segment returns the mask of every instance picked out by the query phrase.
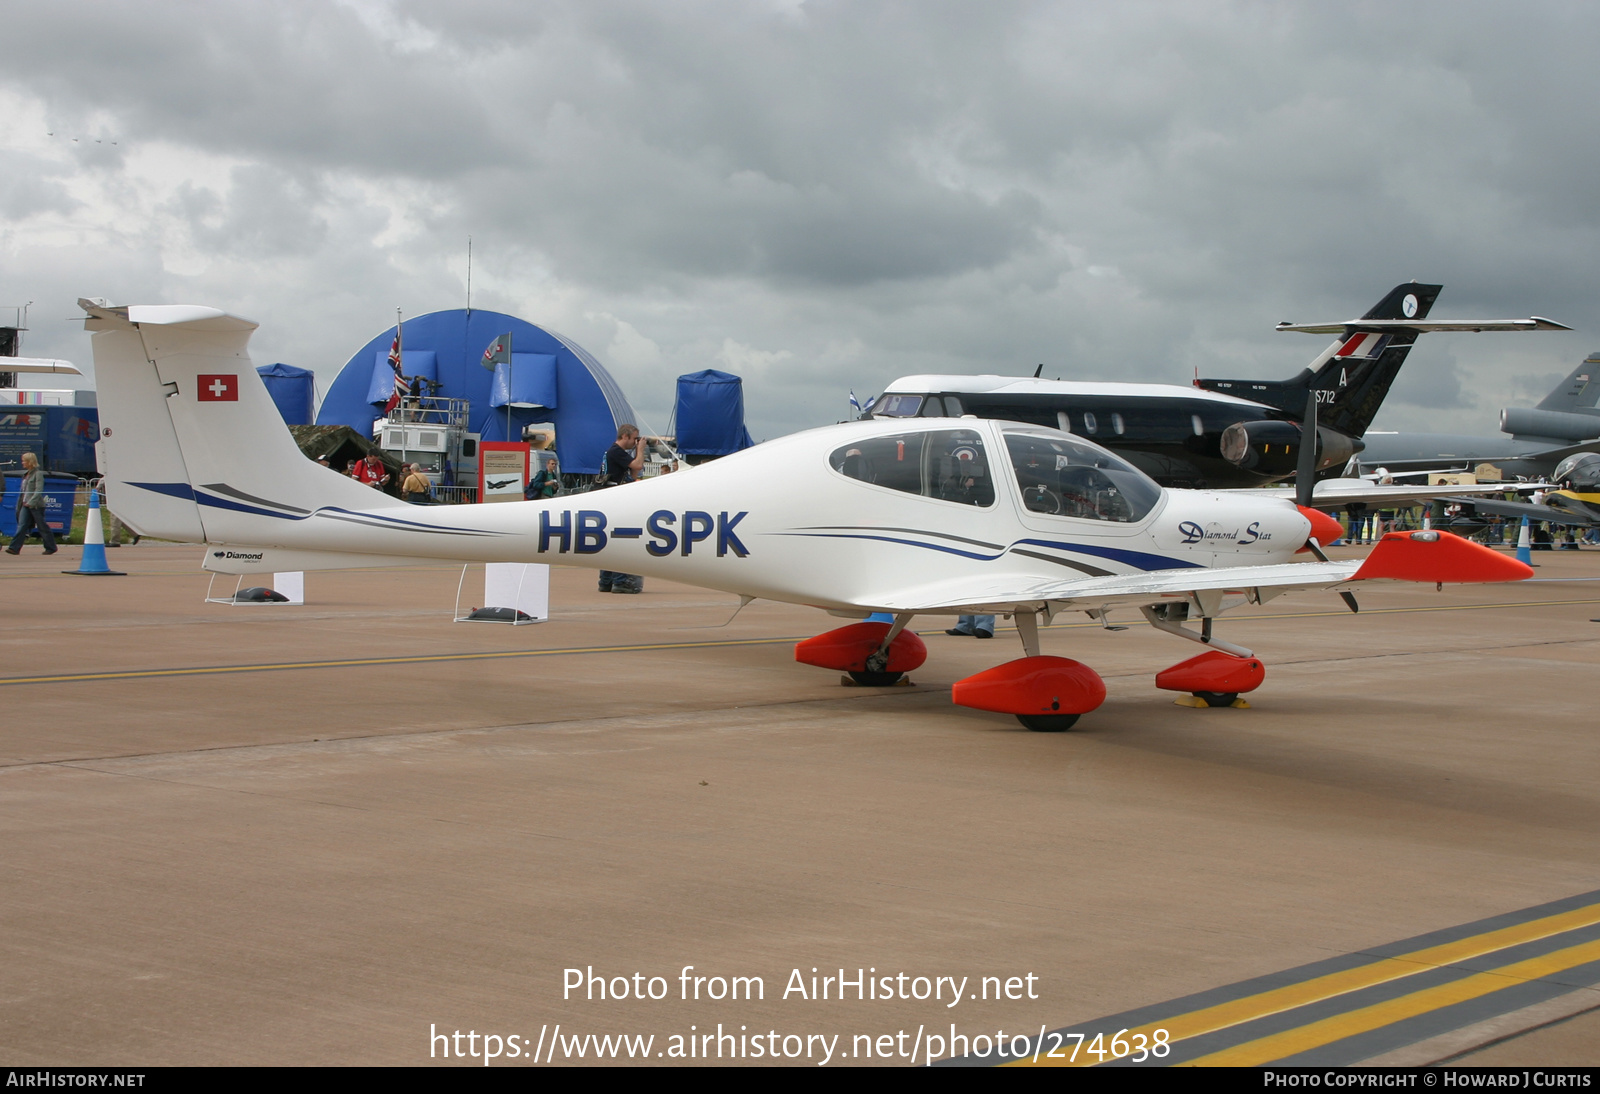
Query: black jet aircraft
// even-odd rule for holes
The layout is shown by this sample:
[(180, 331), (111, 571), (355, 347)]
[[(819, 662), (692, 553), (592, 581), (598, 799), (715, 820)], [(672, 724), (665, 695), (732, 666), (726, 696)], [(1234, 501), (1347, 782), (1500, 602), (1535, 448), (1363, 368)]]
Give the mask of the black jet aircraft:
[(1427, 317), (1442, 286), (1413, 283), (1398, 285), (1362, 318), (1326, 324), (1279, 324), (1277, 330), (1335, 334), (1337, 338), (1298, 375), (1286, 381), (1196, 379), (1194, 387), (1145, 383), (1064, 381), (995, 376), (918, 375), (896, 379), (868, 409), (867, 417), (958, 417), (964, 415), (1020, 421), (1074, 432), (1117, 452), (1163, 485), (1184, 488), (1245, 488), (1292, 478), (1297, 468), (1308, 392), (1317, 400), (1316, 465), (1318, 472), (1343, 468), (1362, 448), (1361, 436), (1371, 422), (1418, 335), (1434, 331), (1505, 331), (1570, 329), (1540, 317), (1517, 320), (1431, 320)]

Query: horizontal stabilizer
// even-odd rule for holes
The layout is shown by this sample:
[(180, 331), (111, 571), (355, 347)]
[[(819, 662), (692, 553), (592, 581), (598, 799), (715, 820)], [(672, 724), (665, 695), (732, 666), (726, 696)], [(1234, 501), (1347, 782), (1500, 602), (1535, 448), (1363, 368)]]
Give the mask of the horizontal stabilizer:
[(1384, 333), (1399, 332), (1421, 333), (1438, 332), (1505, 332), (1547, 330), (1569, 331), (1573, 328), (1543, 317), (1535, 316), (1525, 319), (1485, 320), (1388, 320), (1354, 319), (1341, 322), (1310, 324), (1279, 323), (1275, 330), (1319, 334), (1352, 334), (1358, 332)]
[(77, 375), (82, 375), (79, 369), (68, 361), (57, 359), (47, 359), (20, 357), (0, 357), (0, 372), (19, 373)]

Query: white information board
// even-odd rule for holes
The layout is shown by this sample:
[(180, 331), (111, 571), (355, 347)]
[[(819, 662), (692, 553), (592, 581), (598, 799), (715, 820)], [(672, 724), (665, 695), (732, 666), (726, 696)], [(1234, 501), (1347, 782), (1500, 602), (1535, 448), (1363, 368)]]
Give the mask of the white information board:
[(514, 609), (531, 617), (535, 622), (549, 619), (549, 566), (544, 564), (488, 563), (485, 570), (485, 585), (484, 606)]

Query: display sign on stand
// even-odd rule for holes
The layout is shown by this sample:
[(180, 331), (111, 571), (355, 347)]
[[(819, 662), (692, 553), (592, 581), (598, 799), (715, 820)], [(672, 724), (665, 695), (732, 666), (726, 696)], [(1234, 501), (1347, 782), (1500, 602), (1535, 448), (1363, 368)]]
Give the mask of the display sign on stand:
[(479, 455), (479, 501), (486, 503), (523, 500), (525, 488), (530, 476), (529, 468), (531, 445), (519, 442), (481, 442), (478, 447)]
[(500, 622), (514, 625), (547, 621), (549, 617), (549, 566), (545, 564), (489, 563), (485, 565), (485, 587), (483, 605), (464, 614), (461, 609), (461, 593), (470, 564), (464, 566), (458, 586), (455, 615), (455, 622)]

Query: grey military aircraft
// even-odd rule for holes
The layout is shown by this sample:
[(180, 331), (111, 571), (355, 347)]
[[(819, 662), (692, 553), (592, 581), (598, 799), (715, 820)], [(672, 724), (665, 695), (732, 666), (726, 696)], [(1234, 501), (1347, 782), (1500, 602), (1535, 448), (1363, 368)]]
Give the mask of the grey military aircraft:
[(1513, 479), (1554, 476), (1556, 467), (1577, 454), (1600, 452), (1600, 352), (1590, 354), (1534, 408), (1505, 407), (1501, 412), (1501, 435), (1493, 436), (1373, 431), (1363, 433), (1364, 450), (1357, 456), (1352, 471), (1359, 472), (1381, 467), (1393, 472), (1416, 470), (1469, 470), (1488, 462)]

